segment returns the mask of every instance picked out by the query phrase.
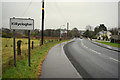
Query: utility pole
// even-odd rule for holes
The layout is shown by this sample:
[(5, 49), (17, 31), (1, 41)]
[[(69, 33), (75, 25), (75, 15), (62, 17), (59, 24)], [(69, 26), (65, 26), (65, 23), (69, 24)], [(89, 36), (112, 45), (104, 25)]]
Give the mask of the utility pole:
[(68, 34), (69, 24), (67, 21), (67, 37), (68, 39)]
[(43, 45), (44, 37), (44, 0), (42, 2), (42, 27), (41, 38), (42, 43), (41, 41), (42, 46)]

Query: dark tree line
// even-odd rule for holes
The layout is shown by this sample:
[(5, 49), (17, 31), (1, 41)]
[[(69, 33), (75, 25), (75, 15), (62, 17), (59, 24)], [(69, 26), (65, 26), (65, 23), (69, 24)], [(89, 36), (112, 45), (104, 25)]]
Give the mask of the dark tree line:
[(13, 37), (12, 36), (12, 34), (11, 30), (10, 30), (6, 28), (2, 28), (1, 32), (2, 30), (2, 37), (9, 38)]
[[(71, 29), (73, 30), (68, 30), (68, 34), (67, 35), (67, 30), (65, 29), (61, 29), (62, 33), (62, 37), (69, 37), (69, 38), (73, 37), (71, 38), (79, 36), (80, 34), (78, 29), (76, 28)], [(60, 35), (60, 29), (47, 29), (45, 30), (44, 31), (44, 36), (47, 37), (59, 37)], [(2, 37), (9, 38), (13, 37), (12, 32), (12, 30), (5, 28), (3, 28), (2, 31)], [(28, 35), (28, 31), (26, 30), (17, 30), (15, 31), (16, 35), (15, 33), (16, 37), (22, 37), (26, 38)], [(35, 37), (39, 37), (40, 39), (41, 34), (41, 30), (37, 29), (31, 31), (31, 36)]]
[(113, 35), (118, 35), (118, 28), (111, 28), (110, 31), (112, 34)]

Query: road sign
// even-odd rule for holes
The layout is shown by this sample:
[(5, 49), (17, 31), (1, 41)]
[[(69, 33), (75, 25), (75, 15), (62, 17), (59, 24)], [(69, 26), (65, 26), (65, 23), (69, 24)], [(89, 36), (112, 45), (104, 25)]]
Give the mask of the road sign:
[(13, 44), (14, 48), (13, 46), (14, 56), (14, 65), (16, 68), (16, 54), (15, 41), (15, 31), (16, 29), (23, 30), (28, 30), (28, 52), (29, 54), (28, 59), (28, 63), (30, 67), (30, 30), (34, 30), (34, 20), (29, 18), (30, 19), (18, 18), (12, 17), (14, 18), (10, 18), (10, 29), (13, 29)]
[(23, 18), (10, 18), (10, 29), (12, 29), (17, 30), (15, 29), (24, 30), (34, 30), (34, 20), (29, 18), (30, 19), (25, 18), (27, 19)]

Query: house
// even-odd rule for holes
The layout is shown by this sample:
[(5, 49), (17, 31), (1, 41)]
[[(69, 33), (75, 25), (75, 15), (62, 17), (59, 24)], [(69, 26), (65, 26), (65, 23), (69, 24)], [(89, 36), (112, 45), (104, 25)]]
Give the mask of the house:
[(110, 40), (110, 39), (112, 35), (112, 33), (111, 32), (102, 30), (103, 31), (101, 31), (96, 35), (98, 36), (97, 39), (100, 40)]

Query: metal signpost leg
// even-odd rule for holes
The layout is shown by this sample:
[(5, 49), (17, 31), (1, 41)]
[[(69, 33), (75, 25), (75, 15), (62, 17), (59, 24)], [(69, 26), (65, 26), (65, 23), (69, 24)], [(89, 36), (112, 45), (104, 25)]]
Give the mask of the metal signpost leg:
[(30, 63), (30, 30), (28, 30), (28, 52), (29, 56), (28, 58), (29, 68), (31, 66)]
[(14, 65), (16, 68), (16, 52), (15, 39), (15, 30), (13, 30), (13, 43), (14, 49), (13, 47), (14, 55)]

